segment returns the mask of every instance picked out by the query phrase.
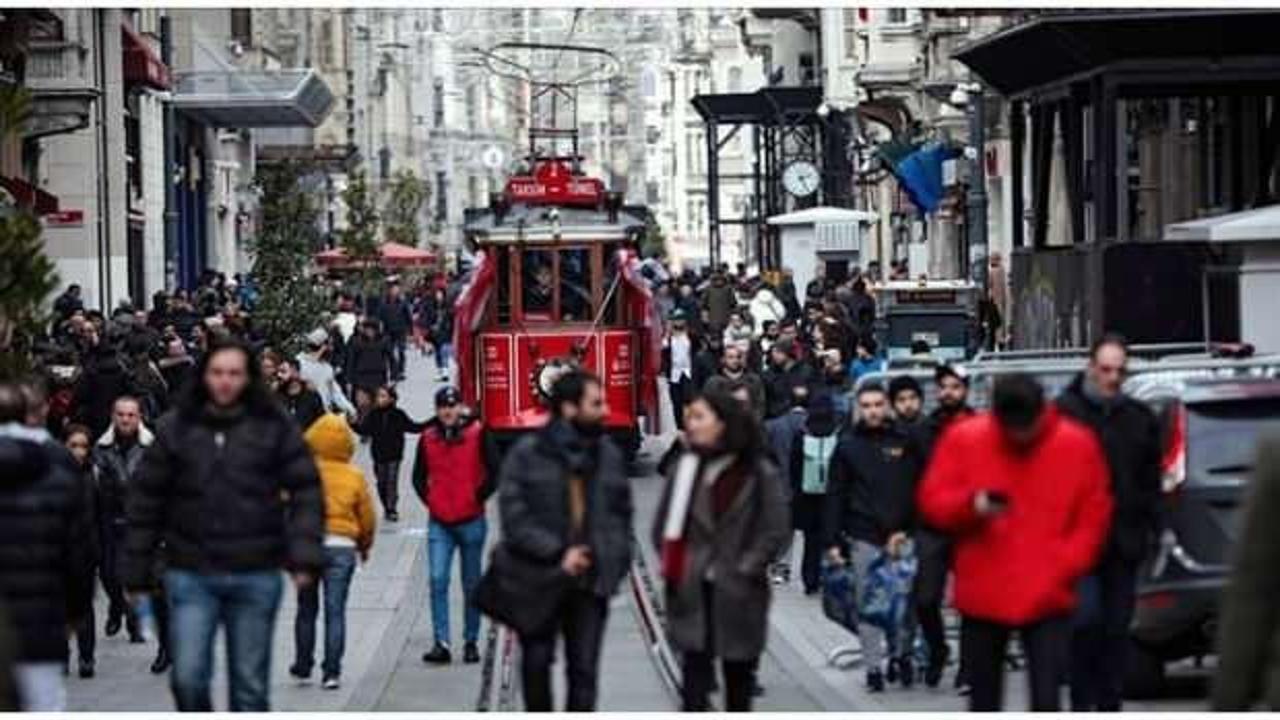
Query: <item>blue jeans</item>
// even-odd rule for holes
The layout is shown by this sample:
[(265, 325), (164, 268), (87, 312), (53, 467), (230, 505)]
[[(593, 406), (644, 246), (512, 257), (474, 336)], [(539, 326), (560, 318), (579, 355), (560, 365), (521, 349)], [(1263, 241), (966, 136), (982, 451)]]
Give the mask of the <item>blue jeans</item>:
[(460, 550), (465, 606), (464, 642), (478, 642), (480, 626), (480, 612), (470, 600), (481, 574), (482, 557), (487, 531), (487, 523), (484, 516), (471, 521), (450, 525), (431, 520), (428, 529), (428, 562), (432, 607), (433, 630), (436, 642), (450, 645), (450, 614), (449, 589), (454, 552)]
[(170, 650), (173, 662), (171, 685), (178, 711), (211, 712), (213, 707), (210, 694), (215, 634), (220, 624), (225, 630), (229, 685), (229, 710), (263, 712), (269, 710), (269, 681), (273, 632), (283, 588), (282, 574), (277, 570), (208, 574), (185, 570), (171, 569), (166, 572), (165, 583), (170, 605)]
[[(340, 677), (341, 663), (345, 647), (345, 612), (349, 587), (356, 568), (356, 549), (347, 547), (325, 547), (326, 563), (319, 584), (323, 584), (325, 641), (322, 669), (324, 677)], [(298, 609), (295, 621), (295, 659), (294, 668), (300, 675), (309, 675), (314, 662), (314, 650), (316, 642), (316, 620), (319, 613), (319, 587), (314, 584), (298, 591)]]
[(442, 373), (446, 372), (453, 355), (453, 350), (452, 343), (438, 343), (435, 349), (435, 358), (438, 371)]

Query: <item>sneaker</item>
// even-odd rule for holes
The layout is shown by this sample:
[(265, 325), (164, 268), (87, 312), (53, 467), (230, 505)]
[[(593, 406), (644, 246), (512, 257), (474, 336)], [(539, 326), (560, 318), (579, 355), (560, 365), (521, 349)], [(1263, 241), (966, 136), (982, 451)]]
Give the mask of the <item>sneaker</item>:
[(916, 673), (913, 660), (909, 657), (903, 658), (899, 661), (899, 680), (903, 689), (909, 689), (913, 687), (916, 680)]
[(326, 690), (336, 690), (340, 688), (340, 680), (338, 676), (325, 676), (322, 681), (322, 688)]
[(881, 671), (877, 670), (869, 670), (866, 676), (866, 686), (868, 691), (874, 693), (884, 692), (885, 688), (885, 678)]
[(450, 648), (447, 645), (437, 642), (430, 651), (425, 654), (422, 659), (425, 663), (430, 664), (442, 665), (451, 663), (452, 659)]
[(393, 510), (386, 513), (385, 518), (387, 522), (398, 522), (400, 518), (398, 512)]
[(158, 675), (167, 672), (172, 665), (172, 661), (166, 648), (161, 648), (150, 668), (151, 673)]
[(949, 646), (943, 645), (939, 652), (934, 653), (930, 653), (929, 663), (924, 674), (924, 681), (927, 687), (932, 688), (937, 688), (940, 684), (951, 653)]
[(295, 664), (289, 668), (289, 672), (290, 676), (300, 683), (306, 683), (310, 681), (311, 677), (311, 669), (304, 669)]
[(111, 614), (108, 619), (104, 629), (107, 637), (113, 637), (120, 632), (123, 624), (123, 616), (120, 614)]
[(95, 663), (91, 660), (81, 660), (79, 663), (78, 673), (80, 678), (85, 679), (89, 679), (95, 677)]
[(463, 661), (467, 664), (475, 664), (481, 662), (481, 657), (476, 642), (467, 642), (464, 646), (464, 656)]

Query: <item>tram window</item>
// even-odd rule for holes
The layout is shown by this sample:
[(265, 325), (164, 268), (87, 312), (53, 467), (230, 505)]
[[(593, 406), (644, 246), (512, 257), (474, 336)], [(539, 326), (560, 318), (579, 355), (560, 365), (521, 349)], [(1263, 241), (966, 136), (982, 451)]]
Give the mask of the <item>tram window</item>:
[(497, 292), (497, 322), (501, 325), (508, 325), (511, 321), (511, 296), (510, 255), (506, 247), (495, 249), (497, 260), (496, 278)]
[(560, 249), (560, 320), (568, 322), (593, 322), (591, 254), (589, 249), (584, 248)]
[(554, 280), (553, 254), (548, 250), (525, 250), (522, 259), (522, 282), (523, 286), (522, 301), (524, 315), (538, 319), (553, 319)]
[(610, 244), (604, 247), (604, 272), (602, 286), (602, 300), (605, 304), (605, 308), (602, 314), (602, 322), (609, 324), (620, 324), (621, 320), (620, 315), (622, 289), (618, 245)]

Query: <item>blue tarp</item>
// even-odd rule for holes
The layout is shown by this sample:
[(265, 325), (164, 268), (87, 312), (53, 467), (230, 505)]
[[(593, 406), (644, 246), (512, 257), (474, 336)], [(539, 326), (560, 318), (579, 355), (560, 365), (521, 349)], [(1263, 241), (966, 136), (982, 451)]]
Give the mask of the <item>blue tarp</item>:
[(911, 200), (923, 213), (928, 214), (936, 210), (943, 196), (942, 166), (943, 162), (960, 154), (960, 149), (937, 142), (931, 142), (908, 154), (893, 166), (894, 174)]

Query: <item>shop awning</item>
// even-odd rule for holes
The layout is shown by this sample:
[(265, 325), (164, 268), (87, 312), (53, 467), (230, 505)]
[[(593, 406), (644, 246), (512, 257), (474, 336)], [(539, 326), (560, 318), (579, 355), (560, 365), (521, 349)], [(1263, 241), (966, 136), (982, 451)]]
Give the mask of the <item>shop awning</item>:
[(55, 196), (24, 180), (17, 178), (0, 176), (0, 187), (11, 196), (16, 205), (31, 211), (38, 215), (44, 215), (59, 212), (59, 199)]
[(316, 127), (326, 118), (335, 101), (333, 93), (313, 69), (290, 69), (274, 71), (195, 72), (182, 74), (177, 77), (173, 101), (175, 109), (193, 117), (210, 127)]
[(954, 56), (1004, 96), (1017, 97), (1068, 81), (1077, 82), (1104, 71), (1123, 67), (1149, 72), (1181, 64), (1206, 77), (1228, 81), (1251, 74), (1264, 81), (1258, 73), (1277, 68), (1275, 39), (1280, 32), (1280, 11), (1265, 9), (1226, 9), (1053, 11), (975, 41), (961, 48)]
[[(429, 267), (435, 265), (437, 259), (435, 253), (393, 242), (384, 242), (379, 247), (379, 266), (386, 268), (398, 268)], [(323, 266), (333, 268), (358, 267), (358, 263), (349, 258), (342, 247), (323, 251), (315, 255), (316, 262)]]
[(170, 88), (171, 76), (168, 68), (142, 36), (127, 24), (122, 24), (123, 74), (126, 83), (148, 87), (159, 90), (166, 90)]

